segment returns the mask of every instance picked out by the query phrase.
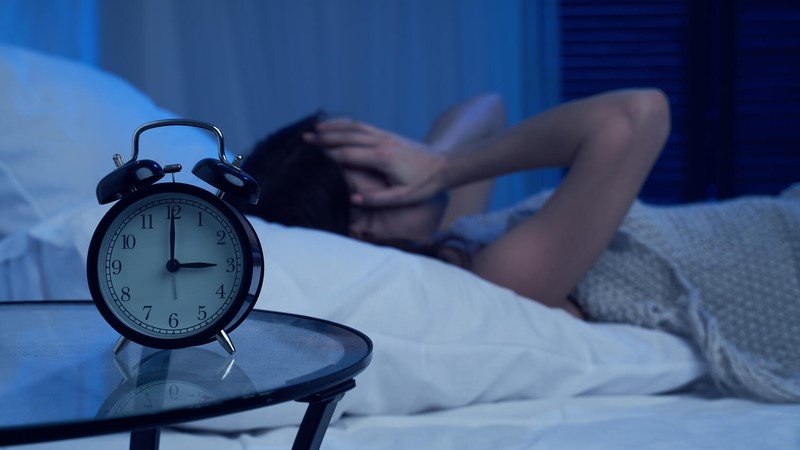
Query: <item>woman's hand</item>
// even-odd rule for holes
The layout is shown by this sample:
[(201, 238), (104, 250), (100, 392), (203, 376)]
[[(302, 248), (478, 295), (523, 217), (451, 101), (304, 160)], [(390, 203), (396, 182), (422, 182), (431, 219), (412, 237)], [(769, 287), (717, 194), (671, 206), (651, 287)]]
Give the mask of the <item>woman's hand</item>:
[(376, 171), (384, 176), (388, 185), (386, 189), (364, 192), (355, 192), (351, 200), (355, 204), (370, 207), (380, 207), (406, 205), (426, 201), (446, 188), (442, 173), (445, 157), (435, 153), (426, 145), (355, 120), (344, 118), (335, 118), (319, 124), (316, 133), (308, 133), (303, 137), (308, 141), (327, 148), (331, 157), (342, 165)]

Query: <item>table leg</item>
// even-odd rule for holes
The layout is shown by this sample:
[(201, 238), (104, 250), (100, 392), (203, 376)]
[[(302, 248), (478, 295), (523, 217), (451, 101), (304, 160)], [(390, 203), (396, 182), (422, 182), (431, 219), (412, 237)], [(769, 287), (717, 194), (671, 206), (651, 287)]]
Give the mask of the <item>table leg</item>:
[(295, 439), (292, 450), (318, 450), (320, 446), (337, 404), (343, 397), (347, 391), (355, 387), (355, 381), (352, 379), (334, 387), (305, 398), (297, 400), (303, 402), (308, 402), (309, 404)]
[(131, 432), (130, 445), (130, 450), (159, 450), (160, 434), (160, 428), (153, 428), (155, 429), (135, 430)]

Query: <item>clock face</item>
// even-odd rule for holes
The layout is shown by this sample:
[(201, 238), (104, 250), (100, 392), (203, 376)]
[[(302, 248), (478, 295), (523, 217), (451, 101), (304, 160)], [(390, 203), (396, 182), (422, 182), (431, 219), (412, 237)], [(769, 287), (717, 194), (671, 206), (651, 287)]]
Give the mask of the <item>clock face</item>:
[[(89, 276), (90, 288), (100, 311), (113, 326), (124, 335), (138, 342), (159, 347), (179, 346), (179, 342), (194, 344), (207, 340), (232, 321), (244, 306), (253, 278), (253, 254), (247, 234), (237, 217), (223, 202), (202, 189), (177, 183), (163, 183), (154, 185), (128, 195), (112, 208), (100, 223), (90, 246)], [(163, 345), (167, 340), (176, 343)]]

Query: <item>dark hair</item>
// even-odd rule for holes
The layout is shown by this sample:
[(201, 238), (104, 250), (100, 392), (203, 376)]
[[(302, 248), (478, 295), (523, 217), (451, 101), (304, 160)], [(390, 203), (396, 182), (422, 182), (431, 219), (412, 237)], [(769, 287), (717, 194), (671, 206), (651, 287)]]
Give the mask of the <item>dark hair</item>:
[[(241, 203), (235, 204), (243, 213), (260, 217), (270, 222), (286, 225), (323, 230), (342, 235), (349, 235), (351, 218), (350, 188), (342, 169), (322, 148), (303, 139), (303, 133), (315, 131), (315, 125), (326, 118), (325, 112), (317, 112), (274, 132), (256, 144), (245, 160), (242, 169), (256, 180), (261, 190), (259, 201), (254, 205)], [(452, 237), (443, 237), (432, 243), (420, 243), (402, 239), (382, 240), (370, 240), (373, 244), (393, 247), (402, 250), (432, 257), (464, 267), (471, 265), (471, 257), (460, 239)]]
[(314, 131), (316, 124), (325, 118), (325, 113), (320, 111), (291, 124), (271, 134), (256, 144), (245, 160), (242, 169), (256, 180), (261, 190), (259, 201), (256, 205), (242, 204), (236, 205), (243, 213), (258, 216), (268, 221), (285, 225), (319, 229), (343, 235), (349, 234), (350, 219), (350, 189), (341, 169), (320, 147), (303, 140), (303, 133)]

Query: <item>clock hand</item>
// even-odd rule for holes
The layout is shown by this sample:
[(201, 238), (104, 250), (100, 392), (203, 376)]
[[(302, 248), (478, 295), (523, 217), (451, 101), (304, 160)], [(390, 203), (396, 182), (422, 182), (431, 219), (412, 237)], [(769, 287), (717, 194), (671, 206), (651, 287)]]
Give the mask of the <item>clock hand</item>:
[(213, 263), (197, 262), (193, 262), (191, 263), (179, 263), (178, 266), (180, 268), (204, 268), (216, 266), (217, 264)]
[(192, 269), (196, 269), (212, 267), (216, 266), (218, 264), (212, 263), (201, 262), (181, 263), (177, 259), (172, 259), (167, 262), (166, 267), (167, 271), (173, 273), (173, 274), (182, 268)]
[(175, 273), (179, 268), (178, 262), (175, 258), (175, 217), (174, 213), (171, 209), (169, 210), (170, 219), (169, 244), (170, 248), (170, 258), (167, 264), (167, 270), (172, 273), (172, 282), (173, 300), (177, 300), (177, 290)]
[(170, 260), (175, 260), (175, 217), (174, 213), (170, 210), (170, 232), (169, 236), (170, 242)]

